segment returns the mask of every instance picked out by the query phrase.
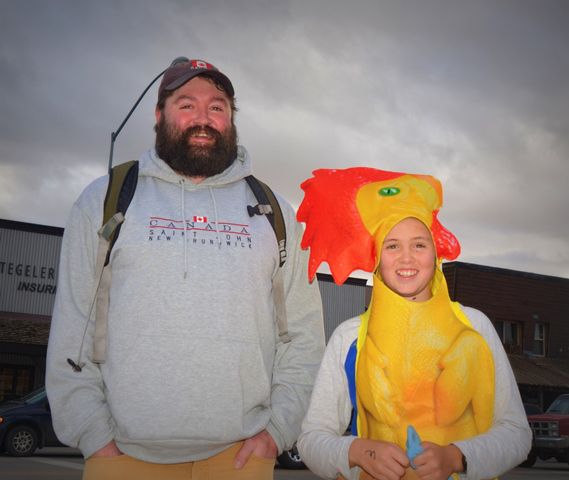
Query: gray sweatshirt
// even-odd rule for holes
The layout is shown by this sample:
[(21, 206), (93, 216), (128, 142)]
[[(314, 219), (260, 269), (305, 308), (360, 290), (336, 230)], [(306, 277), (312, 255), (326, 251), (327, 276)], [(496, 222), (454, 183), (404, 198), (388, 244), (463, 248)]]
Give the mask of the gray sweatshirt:
[[(206, 458), (267, 428), (280, 450), (291, 447), (298, 434), (324, 348), (322, 312), (318, 286), (307, 282), (307, 255), (299, 247), (302, 230), (290, 205), (279, 197), (287, 229), (287, 260), (283, 269), (290, 344), (279, 343), (271, 281), (279, 267), (279, 254), (275, 234), (265, 216), (249, 217), (246, 206), (258, 203), (243, 178), (250, 173), (250, 159), (242, 146), (237, 158), (227, 170), (196, 185), (173, 171), (151, 150), (142, 155), (137, 188), (111, 255), (112, 266), (106, 363), (99, 365), (91, 363), (93, 320), (87, 321), (95, 289), (95, 257), (108, 177), (101, 177), (88, 186), (73, 206), (64, 234), (57, 292), (48, 347), (46, 385), (56, 433), (65, 444), (78, 447), (87, 458), (114, 438), (122, 452), (142, 460), (159, 463), (176, 463)], [(76, 361), (84, 333), (82, 372), (74, 372), (66, 361), (68, 357)]]

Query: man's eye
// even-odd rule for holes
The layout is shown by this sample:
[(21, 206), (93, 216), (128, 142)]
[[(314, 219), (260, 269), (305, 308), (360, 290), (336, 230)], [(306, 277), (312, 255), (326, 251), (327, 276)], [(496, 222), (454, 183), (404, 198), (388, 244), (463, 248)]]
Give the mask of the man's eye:
[(219, 112), (222, 112), (223, 110), (223, 108), (219, 106), (212, 106), (211, 109), (212, 110)]
[(193, 106), (189, 104), (184, 104), (186, 105), (181, 105), (181, 107), (179, 108), (184, 109), (189, 109), (193, 108)]

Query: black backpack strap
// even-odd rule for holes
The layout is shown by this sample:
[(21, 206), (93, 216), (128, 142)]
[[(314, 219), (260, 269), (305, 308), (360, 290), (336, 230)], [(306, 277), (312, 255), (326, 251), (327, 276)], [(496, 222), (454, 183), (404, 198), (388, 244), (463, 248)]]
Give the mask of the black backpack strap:
[(133, 197), (137, 186), (139, 165), (138, 161), (132, 160), (116, 166), (111, 169), (109, 179), (109, 183), (104, 202), (103, 220), (101, 230), (101, 235), (105, 237), (109, 242), (108, 251), (105, 260), (105, 266), (109, 261), (111, 251), (120, 232), (122, 221), (115, 216), (120, 213), (124, 217)]
[(251, 217), (254, 215), (266, 215), (276, 235), (280, 259), (279, 267), (283, 266), (286, 260), (286, 229), (284, 219), (281, 208), (272, 190), (265, 184), (252, 175), (248, 175), (245, 179), (250, 187), (259, 203), (255, 207), (251, 206), (247, 206), (248, 212)]
[(279, 252), (279, 268), (272, 281), (273, 287), (273, 294), (279, 338), (281, 342), (286, 343), (290, 342), (290, 338), (288, 334), (288, 325), (286, 313), (283, 266), (286, 260), (286, 228), (281, 208), (272, 190), (265, 184), (250, 174), (245, 179), (253, 192), (258, 202), (256, 206), (247, 206), (248, 213), (251, 217), (255, 215), (265, 215), (269, 221), (274, 231), (277, 241)]
[(106, 356), (107, 334), (109, 299), (109, 294), (111, 282), (111, 266), (109, 262), (111, 251), (117, 239), (128, 208), (134, 195), (138, 178), (138, 161), (130, 161), (111, 168), (109, 183), (104, 203), (102, 226), (98, 232), (99, 238), (96, 266), (97, 289), (94, 296), (95, 314), (95, 321), (93, 355), (93, 363), (104, 363)]
[(88, 322), (86, 326), (76, 362), (69, 358), (67, 360), (72, 367), (74, 371), (81, 372), (84, 365), (81, 360), (85, 336), (92, 311), (95, 306), (95, 320), (93, 344), (93, 363), (104, 363), (106, 356), (106, 347), (108, 316), (108, 307), (111, 273), (109, 262), (111, 251), (118, 237), (125, 213), (131, 202), (136, 188), (138, 177), (138, 161), (130, 161), (111, 168), (109, 175), (109, 181), (103, 205), (103, 217), (102, 224), (98, 232), (99, 239), (95, 267), (96, 288), (90, 308)]

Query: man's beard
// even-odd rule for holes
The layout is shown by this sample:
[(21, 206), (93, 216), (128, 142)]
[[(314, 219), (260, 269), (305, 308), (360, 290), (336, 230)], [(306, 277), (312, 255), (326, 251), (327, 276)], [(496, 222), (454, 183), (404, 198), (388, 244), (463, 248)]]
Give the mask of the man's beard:
[[(197, 126), (189, 127), (183, 132), (178, 131), (166, 124), (164, 115), (155, 127), (156, 135), (155, 148), (158, 156), (168, 164), (173, 170), (182, 175), (192, 177), (210, 177), (222, 172), (232, 164), (237, 155), (237, 132), (233, 122), (225, 132), (221, 133), (209, 126)], [(210, 145), (192, 145), (190, 141), (191, 135), (199, 132), (205, 132), (214, 139), (214, 143)]]

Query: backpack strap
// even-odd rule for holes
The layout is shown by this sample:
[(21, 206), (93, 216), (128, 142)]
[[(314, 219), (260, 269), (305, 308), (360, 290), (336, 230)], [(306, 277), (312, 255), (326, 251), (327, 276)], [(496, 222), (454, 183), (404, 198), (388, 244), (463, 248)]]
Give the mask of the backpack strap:
[(250, 218), (255, 215), (266, 215), (275, 233), (279, 250), (279, 256), (280, 260), (279, 267), (283, 266), (286, 260), (286, 229), (284, 219), (281, 208), (272, 190), (265, 184), (252, 175), (244, 177), (253, 192), (259, 204), (254, 207), (250, 206), (247, 207)]
[(274, 231), (276, 237), (279, 250), (279, 268), (273, 279), (273, 295), (275, 306), (278, 331), (280, 341), (284, 343), (290, 343), (290, 338), (288, 332), (288, 325), (286, 313), (284, 285), (284, 276), (282, 268), (286, 260), (286, 228), (281, 208), (273, 192), (267, 185), (250, 174), (245, 179), (259, 203), (255, 206), (247, 206), (249, 216), (260, 215), (265, 215), (269, 221)]
[(138, 178), (138, 161), (129, 161), (112, 168), (109, 177), (109, 182), (104, 202), (103, 218), (102, 225), (98, 232), (99, 239), (96, 262), (96, 277), (98, 281), (95, 297), (95, 323), (93, 353), (93, 363), (104, 363), (106, 355), (109, 296), (111, 281), (111, 267), (109, 263), (111, 251), (118, 236), (128, 208), (135, 192)]
[(102, 233), (98, 233), (110, 241), (110, 246), (105, 263), (106, 266), (109, 260), (110, 252), (119, 234), (121, 225), (124, 218), (118, 222), (117, 214), (121, 213), (124, 217), (133, 197), (137, 186), (139, 165), (138, 161), (132, 160), (116, 166), (111, 169), (108, 187), (104, 202), (103, 220), (101, 229)]

